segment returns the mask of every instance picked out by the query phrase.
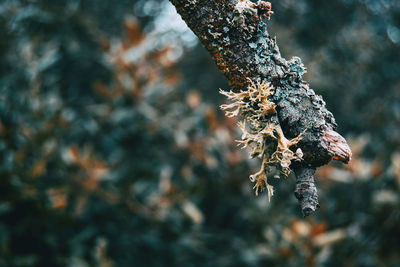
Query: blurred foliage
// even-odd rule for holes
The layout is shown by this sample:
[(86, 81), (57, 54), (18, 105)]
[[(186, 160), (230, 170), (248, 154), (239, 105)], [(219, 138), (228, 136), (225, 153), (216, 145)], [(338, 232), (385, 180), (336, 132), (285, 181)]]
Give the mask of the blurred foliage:
[(274, 13), (270, 24), (285, 57), (300, 56), (309, 68), (308, 79), (315, 90), (323, 95), (339, 124), (339, 131), (348, 137), (355, 157), (349, 165), (332, 164), (321, 169), (317, 174), (321, 197), (321, 209), (311, 218), (303, 219), (293, 196), (294, 180), (291, 176), (282, 183), (276, 183), (276, 195), (269, 204), (265, 194), (256, 198), (246, 177), (257, 168), (258, 162), (248, 162), (246, 151), (237, 150), (235, 141), (239, 136), (234, 120), (225, 118), (217, 108), (224, 100), (217, 90), (228, 86), (206, 52), (172, 12), (173, 8), (165, 1), (126, 0), (116, 1), (95, 1), (5, 0), (0, 3), (0, 214), (0, 266), (208, 266), (304, 266), (400, 266), (400, 7), (397, 0), (272, 1)]

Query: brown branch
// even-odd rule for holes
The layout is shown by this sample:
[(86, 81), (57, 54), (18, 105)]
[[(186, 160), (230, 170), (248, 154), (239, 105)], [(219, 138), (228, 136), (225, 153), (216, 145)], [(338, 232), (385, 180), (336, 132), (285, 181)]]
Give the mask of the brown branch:
[[(291, 168), (295, 170), (297, 181), (296, 196), (300, 201), (304, 214), (308, 215), (318, 207), (317, 193), (312, 176), (316, 167), (326, 164), (332, 159), (340, 160), (346, 162), (351, 158), (351, 152), (344, 138), (334, 131), (337, 126), (333, 116), (325, 107), (325, 103), (308, 85), (301, 77), (307, 71), (298, 56), (288, 60), (282, 58), (275, 38), (269, 35), (266, 22), (272, 13), (270, 3), (262, 1), (255, 3), (245, 0), (169, 0), (175, 5), (176, 9), (210, 54), (221, 72), (225, 75), (233, 91), (237, 92), (247, 89), (251, 82), (269, 82), (275, 89), (274, 95), (270, 96), (270, 100), (274, 102), (277, 111), (276, 117), (285, 136), (289, 139), (294, 138), (302, 134), (302, 139), (290, 149), (294, 151), (300, 147), (303, 154), (303, 161), (292, 161)], [(303, 188), (313, 189), (311, 193)]]

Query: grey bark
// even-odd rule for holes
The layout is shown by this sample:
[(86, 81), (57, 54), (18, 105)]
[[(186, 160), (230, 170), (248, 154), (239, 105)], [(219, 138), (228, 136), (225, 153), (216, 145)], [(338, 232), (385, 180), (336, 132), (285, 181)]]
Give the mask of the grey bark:
[(293, 138), (305, 131), (302, 140), (292, 148), (295, 152), (299, 146), (302, 150), (305, 158), (300, 162), (293, 162), (291, 166), (295, 171), (297, 179), (296, 196), (299, 200), (305, 217), (318, 208), (317, 192), (314, 183), (313, 175), (315, 168), (328, 163), (332, 159), (340, 160), (346, 162), (351, 158), (351, 152), (344, 138), (334, 131), (337, 126), (332, 113), (328, 111), (322, 98), (315, 93), (301, 77), (307, 71), (298, 56), (286, 61), (281, 55), (275, 37), (270, 36), (267, 27), (267, 19), (270, 15), (269, 8), (269, 2), (260, 1), (256, 4), (246, 0), (242, 1), (234, 0), (170, 0), (184, 20), (208, 51), (221, 73), (225, 75), (233, 91), (245, 90), (249, 83), (248, 78), (254, 81), (266, 80), (275, 87), (275, 93), (271, 99), (277, 106), (277, 115), (283, 131), (287, 138)]
[(296, 183), (296, 188), (294, 193), (300, 204), (303, 214), (304, 218), (305, 217), (313, 213), (319, 207), (317, 189), (314, 183), (314, 177), (315, 169), (311, 168), (300, 168), (295, 170), (296, 178), (297, 176)]

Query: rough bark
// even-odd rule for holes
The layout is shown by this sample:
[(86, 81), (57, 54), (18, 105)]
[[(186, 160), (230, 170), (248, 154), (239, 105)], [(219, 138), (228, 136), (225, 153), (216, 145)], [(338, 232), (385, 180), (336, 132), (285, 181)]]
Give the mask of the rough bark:
[(269, 2), (260, 1), (256, 4), (247, 0), (170, 0), (175, 6), (178, 12), (211, 55), (221, 73), (224, 73), (233, 91), (246, 90), (249, 84), (249, 79), (253, 81), (267, 81), (274, 86), (275, 92), (271, 99), (276, 105), (277, 116), (284, 134), (287, 138), (293, 138), (304, 132), (302, 139), (297, 145), (292, 147), (293, 151), (300, 147), (303, 152), (303, 160), (299, 162), (292, 162), (291, 166), (295, 171), (297, 179), (296, 196), (300, 201), (305, 217), (318, 208), (317, 191), (312, 177), (316, 167), (326, 164), (332, 159), (340, 160), (346, 162), (351, 158), (351, 152), (344, 138), (334, 131), (337, 126), (333, 116), (325, 107), (325, 103), (308, 85), (302, 78), (306, 70), (300, 59), (296, 56), (289, 60), (282, 58), (275, 37), (271, 37), (267, 30), (267, 20), (271, 14)]
[(297, 177), (296, 182), (295, 196), (300, 203), (303, 214), (303, 216), (307, 216), (314, 212), (319, 207), (317, 189), (314, 183), (314, 177), (315, 169), (311, 168), (300, 168), (295, 170), (296, 176)]

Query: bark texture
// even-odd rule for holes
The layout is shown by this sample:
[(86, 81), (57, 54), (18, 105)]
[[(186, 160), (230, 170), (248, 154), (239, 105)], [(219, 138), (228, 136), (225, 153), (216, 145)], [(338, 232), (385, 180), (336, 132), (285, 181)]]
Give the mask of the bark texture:
[(298, 200), (301, 206), (302, 211), (304, 217), (305, 217), (313, 213), (319, 207), (317, 189), (314, 183), (314, 177), (315, 169), (311, 168), (300, 168), (295, 170), (296, 176), (297, 177), (296, 182), (295, 196)]
[(289, 60), (282, 58), (275, 37), (271, 37), (267, 29), (267, 20), (271, 14), (271, 7), (269, 2), (260, 1), (256, 3), (246, 0), (169, 0), (175, 5), (176, 9), (210, 54), (221, 72), (228, 80), (233, 91), (246, 90), (249, 84), (249, 79), (255, 82), (260, 81), (267, 81), (274, 86), (275, 92), (271, 99), (276, 105), (277, 116), (284, 134), (288, 138), (293, 138), (304, 132), (301, 141), (291, 148), (294, 152), (299, 147), (303, 152), (303, 160), (299, 162), (292, 162), (291, 168), (295, 170), (297, 179), (296, 196), (300, 201), (304, 215), (307, 216), (318, 208), (317, 192), (314, 183), (313, 174), (316, 167), (326, 164), (332, 159), (340, 160), (346, 162), (351, 158), (351, 152), (344, 138), (334, 131), (337, 126), (333, 116), (325, 107), (325, 102), (309, 86), (301, 77), (307, 71), (299, 57), (294, 57)]

